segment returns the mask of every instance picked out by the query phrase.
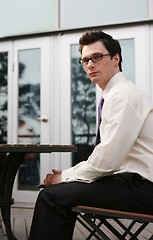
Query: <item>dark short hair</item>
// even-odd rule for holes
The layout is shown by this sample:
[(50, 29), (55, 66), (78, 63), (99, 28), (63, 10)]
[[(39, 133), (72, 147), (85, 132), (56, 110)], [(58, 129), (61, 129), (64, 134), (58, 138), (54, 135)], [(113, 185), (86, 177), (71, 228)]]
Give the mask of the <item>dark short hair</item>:
[(116, 56), (114, 55), (119, 54), (120, 58), (119, 65), (120, 71), (122, 71), (122, 65), (121, 67), (122, 59), (121, 48), (119, 42), (117, 40), (113, 39), (113, 37), (108, 34), (105, 33), (99, 30), (95, 30), (93, 31), (89, 31), (85, 32), (79, 40), (79, 50), (82, 55), (82, 50), (85, 45), (88, 45), (97, 41), (102, 41), (105, 47), (108, 51), (111, 57)]

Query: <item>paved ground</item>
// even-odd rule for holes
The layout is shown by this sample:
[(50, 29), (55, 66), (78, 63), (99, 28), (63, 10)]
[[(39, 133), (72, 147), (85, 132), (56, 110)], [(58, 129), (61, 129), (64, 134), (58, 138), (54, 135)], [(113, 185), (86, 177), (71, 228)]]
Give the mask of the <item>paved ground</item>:
[[(12, 228), (15, 235), (18, 240), (27, 240), (30, 228), (32, 216), (33, 214), (33, 206), (28, 206), (28, 208), (25, 204), (25, 207), (18, 205), (18, 207), (12, 207)], [(80, 227), (78, 223), (75, 229), (74, 236), (73, 240), (81, 240), (85, 239), (86, 235), (87, 235), (85, 229), (84, 231), (81, 225)], [(7, 238), (5, 234), (5, 230), (1, 225), (0, 228), (0, 240), (7, 240)], [(95, 239), (94, 237), (93, 239)]]
[[(34, 207), (33, 205), (29, 206), (25, 205), (18, 205), (20, 204), (13, 206), (12, 211), (12, 228), (14, 233), (18, 240), (27, 240), (31, 223)], [(84, 240), (88, 236), (88, 232), (78, 223), (77, 223), (75, 228), (73, 240)], [(139, 237), (139, 240), (148, 240), (151, 234), (153, 234), (153, 224), (150, 224), (147, 229), (148, 230), (143, 231), (143, 233), (141, 237)], [(7, 240), (4, 230), (2, 234), (2, 226), (0, 226), (0, 240)], [(116, 240), (117, 238), (110, 234), (110, 236), (109, 234), (111, 240)], [(126, 224), (129, 224), (128, 220), (127, 219)], [(95, 240), (94, 236), (91, 240)], [(108, 232), (107, 230), (106, 228), (106, 232)], [(115, 227), (118, 228), (118, 226)]]

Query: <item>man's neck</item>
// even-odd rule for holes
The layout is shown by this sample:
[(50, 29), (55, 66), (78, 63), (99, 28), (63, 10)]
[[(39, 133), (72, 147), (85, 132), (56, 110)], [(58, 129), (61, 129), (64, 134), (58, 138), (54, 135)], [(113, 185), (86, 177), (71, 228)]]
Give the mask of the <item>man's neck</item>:
[(102, 90), (103, 92), (109, 82), (116, 74), (120, 72), (120, 70), (117, 71), (115, 71), (115, 73), (110, 77), (106, 83), (101, 82), (103, 83), (102, 84), (98, 84), (99, 86)]

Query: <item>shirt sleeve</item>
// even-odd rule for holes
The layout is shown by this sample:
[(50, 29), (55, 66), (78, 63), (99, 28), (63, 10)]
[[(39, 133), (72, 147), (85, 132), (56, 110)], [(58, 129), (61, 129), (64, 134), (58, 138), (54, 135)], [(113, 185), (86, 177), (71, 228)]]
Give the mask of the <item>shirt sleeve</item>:
[(107, 102), (106, 101), (102, 114), (102, 120), (100, 128), (101, 143), (96, 146), (93, 152), (90, 156), (87, 161), (84, 161), (69, 169), (63, 171), (62, 176), (62, 182), (77, 181), (81, 181), (90, 183), (100, 177), (109, 175), (119, 170), (122, 162), (127, 156), (139, 133), (142, 127), (144, 120), (144, 115), (147, 113), (142, 111), (143, 106), (139, 107), (140, 103), (132, 103), (128, 100), (117, 97)]

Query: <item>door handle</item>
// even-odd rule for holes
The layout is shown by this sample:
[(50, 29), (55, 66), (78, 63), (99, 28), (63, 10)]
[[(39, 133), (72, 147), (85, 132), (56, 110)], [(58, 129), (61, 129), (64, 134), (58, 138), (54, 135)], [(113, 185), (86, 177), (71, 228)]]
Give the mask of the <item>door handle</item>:
[(47, 116), (44, 115), (41, 117), (36, 118), (36, 120), (46, 122), (48, 122), (48, 120)]

